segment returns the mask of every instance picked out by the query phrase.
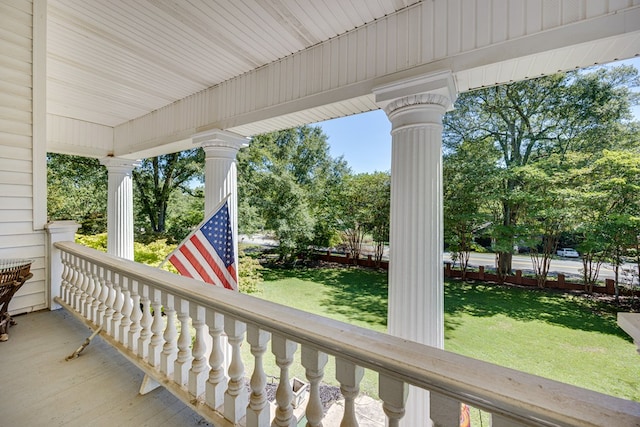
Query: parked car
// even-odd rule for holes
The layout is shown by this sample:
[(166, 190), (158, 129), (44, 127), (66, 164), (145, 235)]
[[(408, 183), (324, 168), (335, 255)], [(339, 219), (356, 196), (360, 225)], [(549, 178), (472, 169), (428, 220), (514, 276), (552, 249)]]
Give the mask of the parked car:
[(558, 250), (557, 251), (557, 255), (561, 257), (578, 258), (581, 256), (579, 254), (575, 249), (571, 248), (562, 248)]

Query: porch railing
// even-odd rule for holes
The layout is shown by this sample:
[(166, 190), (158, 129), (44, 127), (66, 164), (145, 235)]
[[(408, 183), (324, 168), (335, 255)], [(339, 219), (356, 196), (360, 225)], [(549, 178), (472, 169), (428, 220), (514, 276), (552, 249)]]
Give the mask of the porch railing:
[[(54, 245), (61, 253), (62, 277), (59, 302), (95, 328), (102, 327), (101, 335), (152, 378), (216, 425), (277, 426), (297, 425), (292, 406), (293, 392), (288, 384), (295, 353), (300, 347), (301, 359), (310, 386), (305, 412), (308, 426), (321, 426), (323, 414), (319, 392), (329, 354), (336, 357), (336, 377), (345, 400), (342, 427), (358, 426), (354, 404), (364, 370), (374, 370), (379, 376), (379, 399), (390, 426), (397, 426), (403, 417), (409, 384), (430, 391), (432, 419), (436, 427), (459, 427), (460, 402), (492, 413), (492, 426), (640, 426), (640, 404), (524, 373), (358, 327), (212, 286), (143, 265), (121, 259), (69, 242), (59, 242)], [(267, 380), (263, 365), (269, 344), (280, 372), (275, 414), (272, 420), (265, 390)], [(254, 359), (248, 373), (241, 359), (240, 346), (246, 339)], [(224, 363), (222, 339), (225, 334), (231, 349), (230, 360)], [(250, 377), (250, 391), (245, 385), (245, 377)], [(190, 324), (196, 332), (192, 338)]]

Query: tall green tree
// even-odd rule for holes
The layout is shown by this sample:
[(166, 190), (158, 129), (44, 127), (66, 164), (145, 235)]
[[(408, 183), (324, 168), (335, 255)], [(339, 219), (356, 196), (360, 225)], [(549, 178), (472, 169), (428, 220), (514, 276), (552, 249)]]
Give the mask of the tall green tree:
[(582, 196), (579, 200), (583, 218), (588, 218), (588, 226), (592, 236), (579, 248), (583, 250), (597, 250), (614, 266), (616, 285), (616, 300), (618, 295), (619, 270), (630, 250), (636, 247), (640, 233), (640, 153), (636, 151), (618, 151), (604, 150), (603, 156), (588, 167), (578, 173), (584, 178), (579, 190)]
[(135, 194), (139, 205), (138, 218), (146, 224), (152, 233), (165, 233), (167, 229), (167, 215), (171, 198), (175, 191), (179, 191), (189, 194), (193, 194), (193, 182), (202, 182), (204, 167), (204, 151), (199, 148), (158, 156), (143, 160), (140, 166), (133, 170)]
[(374, 259), (377, 267), (379, 267), (383, 256), (384, 250), (389, 241), (390, 231), (390, 201), (391, 179), (390, 172), (374, 172), (371, 178), (371, 189), (372, 201), (371, 203), (372, 215), (370, 227), (375, 250)]
[(382, 258), (384, 248), (389, 238), (390, 216), (390, 174), (385, 172), (377, 172), (373, 173), (365, 173), (349, 176), (345, 180), (341, 196), (339, 216), (343, 240), (356, 264), (361, 253), (362, 246), (366, 236), (371, 236), (375, 244), (375, 260), (378, 266)]
[[(571, 72), (468, 92), (459, 97), (453, 111), (445, 115), (443, 141), (447, 149), (454, 150), (465, 141), (491, 141), (499, 151), (502, 183), (499, 195), (501, 208), (494, 229), (494, 236), (497, 240), (498, 270), (501, 275), (510, 274), (513, 249), (519, 236), (519, 227), (525, 214), (526, 184), (519, 169), (553, 154), (563, 156), (568, 152), (579, 149), (597, 151), (607, 148), (609, 141), (606, 137), (619, 122), (630, 117), (631, 87), (639, 82), (636, 68), (623, 66), (609, 69), (602, 68), (591, 72)], [(584, 143), (596, 140), (600, 142), (598, 147)]]
[(443, 166), (444, 217), (445, 241), (453, 258), (459, 261), (464, 278), (467, 270), (470, 253), (472, 251), (475, 235), (479, 230), (484, 229), (491, 220), (491, 210), (487, 208), (487, 204), (497, 190), (497, 186), (499, 182), (496, 178), (498, 172), (497, 163), (499, 155), (491, 141), (485, 140), (471, 143), (464, 141), (458, 146), (456, 151), (444, 153)]
[(47, 210), (49, 220), (74, 220), (81, 225), (80, 232), (84, 234), (93, 234), (106, 232), (107, 188), (107, 172), (105, 167), (101, 165), (97, 159), (62, 154), (48, 153), (47, 158)]
[(528, 247), (538, 287), (543, 288), (546, 282), (552, 258), (555, 254), (562, 231), (567, 227), (567, 220), (569, 213), (566, 203), (566, 192), (564, 186), (564, 172), (546, 167), (551, 162), (543, 161), (521, 168), (526, 172), (527, 192), (528, 196), (523, 204), (527, 211), (527, 215), (523, 217), (521, 238)]
[(272, 231), (279, 242), (281, 258), (287, 258), (313, 244), (327, 245), (338, 235), (337, 219), (334, 213), (342, 180), (350, 171), (342, 158), (335, 159), (331, 157), (326, 136), (319, 127), (304, 126), (256, 136), (247, 148), (240, 151), (238, 158), (239, 225), (240, 231), (251, 233), (259, 230)]
[(180, 242), (204, 219), (204, 187), (199, 186), (192, 189), (188, 192), (177, 190), (172, 193), (169, 203), (169, 207), (167, 212), (166, 229), (165, 233), (169, 240), (175, 242)]

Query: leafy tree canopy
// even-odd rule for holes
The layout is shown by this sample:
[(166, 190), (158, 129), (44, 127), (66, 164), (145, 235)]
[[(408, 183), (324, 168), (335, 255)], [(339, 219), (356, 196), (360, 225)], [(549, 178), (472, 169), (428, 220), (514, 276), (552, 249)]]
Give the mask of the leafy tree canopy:
[(240, 151), (238, 159), (239, 229), (246, 234), (262, 230), (273, 231), (280, 244), (281, 256), (287, 257), (311, 244), (323, 244), (336, 237), (335, 206), (342, 180), (350, 171), (342, 158), (335, 159), (330, 156), (327, 138), (319, 127), (303, 126), (256, 136), (248, 147)]
[(107, 172), (105, 167), (101, 165), (97, 159), (53, 153), (48, 153), (47, 158), (47, 210), (49, 220), (73, 220), (81, 224), (80, 232), (90, 234), (106, 232), (107, 186)]
[(194, 196), (193, 183), (198, 182), (202, 183), (204, 167), (204, 153), (202, 149), (198, 148), (170, 154), (163, 155), (143, 160), (140, 166), (133, 171), (135, 193), (134, 197), (137, 201), (137, 224), (147, 224), (136, 228), (148, 229), (152, 233), (165, 233), (167, 229), (167, 217), (170, 199), (177, 191)]
[[(462, 93), (454, 109), (445, 116), (443, 138), (445, 153), (457, 152), (463, 144), (491, 143), (499, 155), (495, 164), (499, 170), (500, 181), (494, 190), (500, 207), (493, 222), (493, 235), (499, 255), (499, 273), (508, 274), (511, 269), (511, 255), (530, 202), (535, 201), (530, 195), (535, 191), (531, 186), (538, 182), (528, 165), (548, 163), (543, 167), (561, 170), (574, 152), (580, 152), (584, 161), (591, 154), (596, 157), (604, 149), (616, 147), (620, 140), (614, 137), (621, 134), (621, 126), (627, 126), (630, 118), (630, 108), (637, 100), (630, 88), (638, 84), (638, 72), (634, 67), (623, 66), (560, 74)], [(547, 162), (553, 157), (556, 163)]]

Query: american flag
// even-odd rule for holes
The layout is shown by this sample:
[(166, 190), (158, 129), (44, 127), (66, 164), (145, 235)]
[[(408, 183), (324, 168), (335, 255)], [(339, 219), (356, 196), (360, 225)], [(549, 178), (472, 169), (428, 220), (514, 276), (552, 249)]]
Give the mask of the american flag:
[(178, 270), (180, 274), (212, 284), (234, 290), (238, 289), (232, 232), (227, 200), (215, 212), (211, 217), (200, 225), (197, 230), (185, 239), (168, 258), (169, 262)]

